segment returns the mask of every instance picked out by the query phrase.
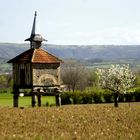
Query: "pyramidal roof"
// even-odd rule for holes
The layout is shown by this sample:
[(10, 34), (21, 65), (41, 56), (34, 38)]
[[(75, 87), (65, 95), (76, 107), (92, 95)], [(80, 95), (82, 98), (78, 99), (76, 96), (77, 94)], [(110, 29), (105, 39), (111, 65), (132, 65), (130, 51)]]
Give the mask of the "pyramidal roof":
[(40, 48), (38, 49), (32, 48), (24, 52), (12, 59), (7, 62), (10, 63), (15, 63), (22, 62), (37, 63), (50, 63), (48, 64), (53, 63), (60, 63), (63, 61), (61, 60), (57, 57)]
[[(12, 59), (7, 62), (10, 63), (18, 63), (22, 62), (37, 63), (60, 63), (63, 61), (61, 60), (57, 57), (40, 48), (41, 47), (35, 48), (37, 47), (33, 48), (31, 47), (30, 49), (24, 52)], [(26, 39), (26, 41), (30, 41), (31, 42), (33, 41), (39, 43), (37, 42), (42, 42), (44, 40), (39, 31), (36, 24), (37, 24), (36, 21), (37, 12), (35, 12), (34, 18), (33, 25), (30, 38)]]

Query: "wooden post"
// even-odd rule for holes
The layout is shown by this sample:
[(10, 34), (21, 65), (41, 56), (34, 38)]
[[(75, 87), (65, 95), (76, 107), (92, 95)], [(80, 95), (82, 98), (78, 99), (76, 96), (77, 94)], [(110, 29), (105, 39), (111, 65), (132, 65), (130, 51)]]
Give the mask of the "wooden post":
[(37, 95), (38, 101), (38, 107), (41, 107), (41, 94), (39, 94)]
[(34, 107), (35, 107), (36, 102), (35, 93), (32, 92), (32, 104), (31, 102), (33, 108)]
[(17, 88), (13, 88), (13, 107), (18, 107), (18, 103), (19, 93), (19, 89)]

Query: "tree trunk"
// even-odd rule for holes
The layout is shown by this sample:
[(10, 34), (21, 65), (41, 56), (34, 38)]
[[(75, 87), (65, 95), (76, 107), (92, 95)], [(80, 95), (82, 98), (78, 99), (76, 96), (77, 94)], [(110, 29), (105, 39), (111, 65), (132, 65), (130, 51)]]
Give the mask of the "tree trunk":
[(119, 99), (119, 95), (120, 94), (116, 93), (114, 95), (114, 107), (118, 107), (119, 105), (118, 101)]

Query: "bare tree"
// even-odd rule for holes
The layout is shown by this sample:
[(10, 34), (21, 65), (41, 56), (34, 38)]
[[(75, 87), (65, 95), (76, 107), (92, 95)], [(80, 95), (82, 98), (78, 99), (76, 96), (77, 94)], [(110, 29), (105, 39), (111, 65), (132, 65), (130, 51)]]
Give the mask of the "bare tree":
[(7, 82), (6, 83), (7, 87), (12, 87), (12, 76), (13, 75), (9, 74), (6, 76), (6, 80)]
[(68, 60), (70, 61), (66, 61), (62, 68), (62, 75), (61, 73), (62, 77), (63, 83), (67, 85), (68, 86), (68, 90), (71, 91), (71, 89), (74, 93), (75, 89), (79, 88), (77, 89), (83, 89), (84, 85), (84, 82), (86, 82), (86, 78), (88, 78), (86, 76), (85, 67), (77, 62), (73, 60)]
[(88, 69), (87, 72), (87, 86), (90, 87), (94, 87), (92, 86), (97, 87), (98, 85), (98, 76), (96, 72), (96, 70), (92, 69)]

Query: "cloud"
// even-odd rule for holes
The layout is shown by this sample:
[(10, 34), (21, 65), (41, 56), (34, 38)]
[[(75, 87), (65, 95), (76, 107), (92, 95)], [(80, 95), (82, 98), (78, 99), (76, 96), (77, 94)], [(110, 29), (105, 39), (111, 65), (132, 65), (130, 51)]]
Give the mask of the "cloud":
[(52, 36), (52, 38), (50, 38), (49, 42), (55, 44), (59, 44), (84, 45), (91, 45), (95, 44), (100, 45), (108, 45), (112, 44), (117, 45), (123, 45), (140, 44), (140, 25), (138, 24), (134, 26), (113, 27), (102, 29), (94, 31), (77, 31), (71, 30), (65, 31), (65, 34), (60, 34), (57, 40)]
[(75, 32), (73, 35), (75, 39), (80, 40), (78, 41), (82, 43), (87, 42), (89, 44), (127, 44), (125, 45), (130, 44), (140, 44), (140, 25), (135, 25), (137, 26), (120, 27), (116, 27), (103, 29), (95, 32)]
[(87, 3), (88, 0), (80, 0), (84, 3)]

